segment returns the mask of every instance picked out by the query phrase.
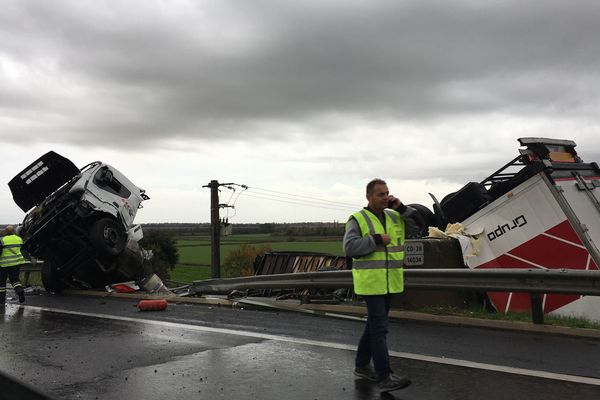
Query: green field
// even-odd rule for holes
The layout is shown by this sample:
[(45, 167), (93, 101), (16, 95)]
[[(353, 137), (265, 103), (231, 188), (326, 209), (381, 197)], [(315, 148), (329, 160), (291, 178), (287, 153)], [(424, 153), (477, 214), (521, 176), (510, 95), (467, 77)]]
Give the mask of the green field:
[[(249, 234), (247, 235), (233, 235), (221, 238), (221, 266), (229, 252), (243, 244), (250, 244), (256, 247), (269, 246), (273, 251), (282, 252), (296, 252), (300, 251), (338, 255), (342, 255), (342, 237), (296, 237), (290, 238), (283, 236), (272, 236), (268, 234)], [(179, 262), (171, 272), (171, 280), (178, 282), (188, 282), (210, 278), (211, 249), (209, 236), (183, 236), (176, 240), (179, 256)]]

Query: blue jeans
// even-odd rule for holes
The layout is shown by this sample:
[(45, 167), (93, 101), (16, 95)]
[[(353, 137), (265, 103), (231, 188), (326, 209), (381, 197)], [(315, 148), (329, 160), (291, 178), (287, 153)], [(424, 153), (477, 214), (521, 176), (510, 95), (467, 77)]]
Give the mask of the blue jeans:
[(366, 326), (358, 346), (355, 363), (356, 367), (362, 368), (368, 366), (372, 358), (379, 381), (386, 379), (391, 372), (389, 361), (389, 355), (387, 345), (388, 321), (388, 315), (392, 298), (390, 293), (385, 295), (367, 295), (363, 296), (367, 306), (368, 316)]

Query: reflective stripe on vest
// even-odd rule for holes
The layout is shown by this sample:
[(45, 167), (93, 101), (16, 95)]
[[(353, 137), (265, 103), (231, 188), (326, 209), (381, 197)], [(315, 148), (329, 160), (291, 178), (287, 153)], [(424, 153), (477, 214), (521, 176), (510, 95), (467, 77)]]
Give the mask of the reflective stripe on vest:
[(363, 237), (379, 234), (388, 234), (391, 242), (386, 246), (378, 244), (375, 251), (365, 256), (353, 258), (353, 280), (355, 293), (361, 295), (374, 295), (403, 292), (404, 288), (403, 282), (404, 234), (404, 222), (397, 211), (385, 210), (386, 225), (385, 229), (380, 220), (370, 211), (364, 209), (352, 215), (357, 222)]
[(21, 247), (23, 243), (22, 239), (16, 235), (8, 235), (0, 238), (0, 242), (2, 245), (2, 251), (0, 254), (0, 267), (8, 267), (17, 266), (25, 263), (25, 260), (21, 252)]

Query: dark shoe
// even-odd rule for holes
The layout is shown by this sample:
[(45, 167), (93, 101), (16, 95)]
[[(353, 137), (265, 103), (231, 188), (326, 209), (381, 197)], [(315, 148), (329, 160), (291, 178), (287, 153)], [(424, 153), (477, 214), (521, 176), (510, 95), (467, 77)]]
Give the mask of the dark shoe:
[(395, 374), (390, 374), (387, 378), (380, 382), (379, 383), (380, 392), (389, 392), (401, 389), (406, 387), (410, 385), (411, 383), (410, 379), (406, 377), (394, 375)]
[(377, 374), (371, 368), (367, 366), (368, 367), (356, 367), (354, 371), (354, 375), (356, 376), (370, 381), (377, 382), (378, 380)]
[(21, 284), (17, 284), (17, 285), (15, 288), (15, 292), (18, 297), (19, 301), (19, 303), (24, 303), (25, 301), (24, 289), (23, 288)]

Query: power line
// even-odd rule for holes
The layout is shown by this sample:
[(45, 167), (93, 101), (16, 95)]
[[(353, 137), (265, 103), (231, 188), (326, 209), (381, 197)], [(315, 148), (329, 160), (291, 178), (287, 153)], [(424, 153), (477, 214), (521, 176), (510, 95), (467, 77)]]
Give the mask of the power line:
[[(302, 198), (311, 199), (320, 202), (330, 202), (325, 200), (324, 200), (311, 196), (302, 195), (289, 193), (278, 191), (268, 189), (260, 188), (250, 186), (247, 188), (255, 190), (268, 192), (281, 194), (289, 196)], [(362, 207), (363, 206), (358, 206), (352, 203), (336, 202), (338, 204), (343, 204), (352, 207), (353, 209)]]
[[(273, 190), (262, 188), (252, 187), (242, 184), (232, 183), (221, 183), (210, 181), (219, 192), (225, 188), (231, 191), (229, 198), (225, 204), (218, 204), (218, 208), (224, 208), (227, 210), (226, 218), (232, 218), (238, 213), (235, 205), (242, 194), (248, 197), (265, 200), (301, 206), (325, 209), (348, 212), (353, 211), (362, 207), (354, 204), (342, 202), (333, 202), (329, 200), (320, 199), (316, 197)], [(231, 217), (229, 214), (230, 207), (235, 212)], [(242, 192), (235, 189), (236, 186), (242, 188)], [(209, 184), (204, 187), (210, 187)]]
[[(237, 210), (235, 207), (236, 202), (239, 197), (244, 191), (248, 190), (248, 186), (244, 185), (235, 185), (240, 186), (243, 190), (243, 191), (238, 192), (234, 199), (233, 196), (236, 192), (236, 188), (228, 186), (226, 188), (232, 191), (231, 195), (227, 203), (228, 204), (226, 218), (228, 219), (230, 218), (234, 218), (237, 214)], [(233, 215), (229, 216), (229, 208), (230, 208), (234, 211)], [(231, 201), (233, 197), (233, 202), (231, 202)]]
[(291, 199), (284, 200), (272, 197), (257, 196), (257, 195), (247, 193), (243, 193), (245, 196), (260, 199), (278, 202), (299, 205), (303, 206), (320, 208), (336, 210), (341, 211), (355, 210), (356, 208), (349, 207), (343, 206), (336, 207), (334, 203), (329, 206), (316, 204), (298, 201)]
[(340, 208), (349, 208), (356, 209), (358, 206), (349, 206), (342, 204), (338, 204), (337, 202), (333, 202), (328, 200), (303, 200), (303, 199), (284, 196), (268, 194), (264, 193), (258, 193), (252, 192), (252, 189), (250, 188), (250, 192), (256, 195), (265, 196), (270, 198), (274, 198), (292, 201), (308, 205), (325, 206), (332, 206)]
[[(228, 201), (225, 205), (227, 206), (227, 215), (229, 218), (229, 208), (232, 208), (235, 212), (234, 216), (238, 213), (234, 205), (242, 194), (248, 197), (297, 205), (343, 211), (352, 211), (362, 207), (354, 204), (342, 202), (333, 202), (329, 200), (320, 199), (313, 196), (309, 196), (284, 192), (262, 188), (252, 187), (246, 185), (233, 183), (228, 183), (218, 185), (232, 191)], [(232, 186), (239, 186), (244, 190), (239, 192)], [(232, 204), (232, 199), (234, 199)]]

